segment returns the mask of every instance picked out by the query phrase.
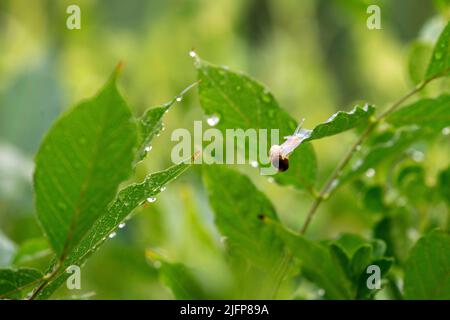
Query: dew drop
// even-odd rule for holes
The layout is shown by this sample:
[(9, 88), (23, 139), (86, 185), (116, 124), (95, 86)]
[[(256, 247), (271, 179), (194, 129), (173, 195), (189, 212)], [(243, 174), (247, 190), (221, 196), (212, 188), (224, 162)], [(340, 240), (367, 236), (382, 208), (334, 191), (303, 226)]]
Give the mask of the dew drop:
[(365, 176), (369, 178), (371, 178), (375, 176), (376, 170), (374, 168), (370, 168), (365, 172)]
[(110, 233), (108, 237), (111, 239), (115, 237), (116, 236), (116, 232), (112, 232), (111, 235)]
[(412, 159), (417, 162), (420, 162), (424, 160), (424, 154), (420, 151), (414, 150), (416, 151), (413, 151), (412, 155)]
[(197, 53), (193, 50), (192, 49), (189, 53), (189, 55), (192, 59), (193, 58), (197, 57)]
[(150, 145), (148, 146), (146, 146), (144, 150), (147, 152), (148, 152), (152, 150), (152, 146)]
[(442, 129), (442, 135), (446, 136), (449, 135), (450, 135), (450, 127), (446, 127)]
[(127, 223), (124, 222), (120, 223), (118, 227), (121, 229), (122, 229), (127, 225), (125, 224)]
[(254, 160), (252, 160), (251, 159), (250, 164), (253, 168), (257, 168), (259, 166), (258, 161)]
[(164, 192), (166, 189), (166, 187), (164, 186), (160, 188), (160, 192)]
[(212, 126), (216, 126), (220, 121), (220, 116), (216, 114), (212, 114), (214, 115), (211, 115), (207, 117), (207, 121), (208, 125)]
[(156, 198), (154, 197), (151, 197), (147, 198), (147, 201), (150, 203), (154, 203), (156, 200)]
[(177, 103), (178, 102), (181, 102), (183, 98), (180, 96), (176, 98)]

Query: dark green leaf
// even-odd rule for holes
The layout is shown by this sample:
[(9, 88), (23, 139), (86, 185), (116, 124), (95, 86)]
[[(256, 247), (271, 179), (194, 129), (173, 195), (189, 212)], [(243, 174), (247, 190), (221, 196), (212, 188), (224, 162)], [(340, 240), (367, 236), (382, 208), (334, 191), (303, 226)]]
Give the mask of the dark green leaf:
[[(215, 66), (204, 61), (200, 61), (197, 65), (198, 71), (200, 103), (206, 115), (216, 117), (219, 121), (216, 126), (224, 133), (226, 129), (268, 129), (268, 137), (271, 129), (278, 129), (280, 138), (293, 134), (298, 123), (283, 110), (279, 106), (273, 95), (261, 84), (245, 75), (231, 71), (226, 68)], [(304, 147), (295, 152), (290, 162), (290, 170), (277, 174), (276, 180), (282, 184), (291, 184), (300, 189), (312, 189), (315, 179), (317, 166), (313, 148), (305, 143)], [(268, 148), (264, 152), (268, 153), (270, 146), (270, 137), (268, 138)], [(249, 152), (245, 152), (247, 158)]]
[(237, 172), (218, 165), (203, 166), (203, 176), (209, 196), (209, 202), (214, 211), (216, 224), (223, 236), (227, 236), (227, 242), (234, 252), (240, 255), (241, 259), (249, 260), (256, 267), (270, 272), (277, 266), (284, 252), (282, 244), (275, 234), (273, 229), (269, 227), (261, 220), (265, 216), (277, 221), (275, 209), (265, 195), (258, 190), (247, 177)]
[(446, 168), (447, 169), (441, 171), (438, 177), (438, 185), (439, 191), (443, 198), (450, 206), (450, 166)]
[[(331, 250), (325, 245), (309, 240), (301, 235), (293, 233), (283, 228), (279, 223), (268, 221), (267, 224), (272, 227), (283, 240), (294, 256), (299, 259), (302, 267), (302, 273), (310, 280), (325, 290), (325, 297), (329, 299), (353, 299), (354, 295), (351, 282), (341, 265), (336, 263), (336, 251)], [(337, 254), (342, 258), (342, 254)]]
[(25, 297), (32, 289), (32, 285), (36, 285), (42, 279), (43, 275), (40, 271), (34, 269), (24, 268), (20, 268), (18, 269), (0, 269), (0, 299), (21, 299)]
[(450, 234), (440, 231), (433, 231), (418, 241), (411, 251), (410, 255), (406, 263), (405, 270), (405, 277), (404, 281), (405, 295), (406, 299), (435, 299), (450, 300)]
[(431, 60), (426, 73), (426, 79), (429, 79), (433, 77), (449, 73), (450, 69), (450, 22), (448, 22), (446, 26), (442, 32), (434, 48)]
[(431, 128), (435, 130), (440, 130), (445, 127), (450, 126), (450, 95), (445, 94), (435, 98), (430, 98), (419, 100), (398, 110), (387, 117), (388, 122), (396, 126), (416, 125)]
[(119, 184), (130, 175), (137, 137), (137, 131), (130, 110), (116, 88), (116, 72), (94, 98), (84, 101), (63, 115), (52, 127), (44, 139), (36, 156), (36, 170), (34, 176), (36, 211), (52, 247), (59, 256), (66, 256), (77, 245), (92, 227), (94, 223), (106, 210), (109, 203), (115, 196)]

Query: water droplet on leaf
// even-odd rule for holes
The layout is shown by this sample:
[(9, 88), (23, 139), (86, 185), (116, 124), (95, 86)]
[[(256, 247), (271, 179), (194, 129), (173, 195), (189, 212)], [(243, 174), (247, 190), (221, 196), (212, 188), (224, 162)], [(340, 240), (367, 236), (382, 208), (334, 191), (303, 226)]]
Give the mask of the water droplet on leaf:
[(156, 200), (156, 198), (154, 197), (151, 197), (147, 198), (147, 201), (150, 203), (154, 203)]
[(220, 116), (216, 114), (214, 114), (207, 117), (207, 123), (211, 126), (216, 126), (220, 121)]

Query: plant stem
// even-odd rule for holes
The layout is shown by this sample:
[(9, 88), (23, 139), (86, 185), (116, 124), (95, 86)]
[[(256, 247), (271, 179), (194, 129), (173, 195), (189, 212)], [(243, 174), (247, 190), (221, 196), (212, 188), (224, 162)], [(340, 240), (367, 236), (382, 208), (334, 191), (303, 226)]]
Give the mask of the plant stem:
[(420, 83), (414, 88), (391, 105), (387, 110), (371, 121), (369, 125), (366, 129), (352, 146), (326, 181), (319, 194), (312, 204), (309, 210), (305, 221), (300, 230), (300, 234), (305, 234), (310, 223), (314, 215), (322, 202), (327, 199), (334, 190), (334, 186), (337, 182), (337, 178), (341, 175), (343, 171), (363, 142), (369, 137), (380, 121), (384, 120), (387, 116), (393, 112), (407, 100), (412, 96), (420, 91), (429, 83), (433, 80), (441, 76), (440, 74), (436, 76), (428, 79)]
[[(355, 153), (370, 135), (379, 123), (392, 113), (406, 101), (415, 94), (422, 90), (428, 84), (432, 81), (446, 74), (449, 70), (444, 71), (444, 72), (426, 80), (420, 83), (395, 102), (387, 109), (377, 117), (371, 120), (368, 127), (363, 132), (342, 159), (326, 181), (318, 194), (315, 198), (308, 212), (304, 223), (299, 231), (301, 235), (305, 234), (317, 210), (322, 202), (330, 197), (331, 193), (335, 190), (335, 186), (338, 178), (352, 158)], [(274, 289), (273, 297), (274, 299), (288, 269), (293, 256), (292, 252), (286, 252), (284, 258), (284, 262)]]

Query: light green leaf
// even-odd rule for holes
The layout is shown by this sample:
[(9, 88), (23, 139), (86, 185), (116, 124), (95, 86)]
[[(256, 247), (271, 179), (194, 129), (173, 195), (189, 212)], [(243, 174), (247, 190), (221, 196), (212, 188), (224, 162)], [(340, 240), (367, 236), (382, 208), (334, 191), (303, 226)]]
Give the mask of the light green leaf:
[(12, 259), (17, 250), (15, 243), (13, 242), (0, 230), (0, 267), (2, 267), (10, 265)]
[(284, 252), (282, 242), (278, 239), (273, 230), (262, 221), (261, 217), (268, 217), (274, 220), (278, 220), (274, 207), (267, 197), (255, 187), (248, 177), (219, 165), (203, 166), (203, 175), (209, 198), (210, 204), (214, 211), (216, 225), (223, 236), (227, 237), (227, 244), (234, 253), (239, 254), (240, 258), (250, 261), (256, 268), (271, 272), (278, 264)]
[(409, 76), (413, 84), (417, 84), (421, 82), (425, 78), (425, 74), (431, 57), (433, 48), (431, 42), (418, 41), (412, 43), (409, 55), (408, 64), (408, 70)]
[(427, 70), (426, 75), (426, 80), (437, 76), (446, 75), (450, 72), (450, 22), (448, 22), (446, 26), (442, 32), (434, 48), (430, 63)]
[[(328, 299), (353, 299), (355, 294), (352, 283), (347, 276), (346, 272), (341, 264), (337, 263), (336, 256), (336, 248), (330, 248), (326, 245), (309, 240), (301, 235), (293, 233), (283, 228), (280, 224), (269, 220), (267, 223), (283, 240), (294, 256), (299, 259), (302, 267), (302, 273), (310, 280), (325, 290), (325, 297)], [(340, 262), (345, 263), (345, 261)]]
[(105, 212), (110, 201), (114, 198), (119, 184), (129, 176), (134, 155), (133, 151), (137, 140), (137, 131), (130, 110), (116, 88), (117, 71), (115, 72), (106, 84), (94, 98), (84, 101), (63, 115), (52, 127), (45, 137), (36, 156), (36, 170), (34, 176), (36, 210), (40, 221), (51, 244), (57, 255), (63, 257), (69, 254), (93, 226), (94, 222)]
[(370, 168), (374, 168), (382, 162), (399, 155), (412, 144), (427, 136), (430, 132), (423, 131), (418, 128), (412, 127), (407, 127), (397, 131), (392, 138), (386, 141), (370, 146), (364, 148), (354, 157), (355, 159), (349, 168), (346, 169), (339, 180), (339, 185), (346, 181), (363, 173)]
[(450, 300), (450, 234), (440, 231), (433, 231), (417, 241), (410, 254), (405, 266), (405, 277), (404, 281), (405, 293), (405, 298), (410, 299), (435, 299)]
[[(206, 115), (215, 117), (219, 120), (216, 127), (224, 133), (226, 129), (268, 129), (267, 154), (270, 148), (270, 129), (279, 129), (280, 139), (293, 134), (297, 126), (297, 122), (284, 110), (280, 108), (272, 93), (260, 83), (243, 74), (231, 71), (227, 68), (216, 66), (204, 61), (198, 61), (197, 65), (198, 71), (200, 103)], [(276, 180), (283, 184), (291, 184), (300, 189), (311, 189), (315, 181), (317, 164), (313, 148), (306, 143), (295, 154), (295, 162), (293, 157), (290, 162), (290, 170), (277, 174)], [(249, 152), (245, 152), (247, 158)]]
[(311, 132), (308, 138), (303, 141), (309, 141), (323, 138), (329, 136), (335, 135), (362, 125), (368, 122), (369, 118), (374, 114), (375, 110), (373, 106), (367, 104), (362, 107), (358, 105), (356, 106), (349, 112), (339, 111), (331, 116), (327, 121), (316, 126)]
[[(76, 248), (67, 257), (64, 263), (62, 270), (73, 264), (82, 265), (88, 257), (92, 254), (107, 240), (109, 235), (117, 230), (120, 224), (126, 220), (135, 208), (142, 204), (149, 198), (154, 197), (161, 192), (162, 188), (182, 174), (186, 170), (190, 167), (190, 163), (183, 163), (173, 166), (165, 170), (148, 175), (144, 181), (140, 183), (131, 184), (120, 191), (115, 199), (110, 205), (107, 210), (94, 224)], [(63, 272), (52, 281), (42, 292), (38, 297), (40, 299), (48, 298), (59, 286), (68, 277), (67, 273)]]
[(35, 260), (50, 256), (52, 254), (52, 250), (49, 246), (47, 239), (43, 238), (33, 238), (35, 239), (30, 239), (21, 244), (17, 252), (14, 257), (13, 262), (14, 265), (19, 265), (31, 262)]
[(0, 299), (22, 299), (30, 292), (32, 288), (31, 286), (37, 284), (41, 280), (43, 276), (41, 272), (37, 270), (33, 269), (25, 268), (21, 268), (17, 269), (0, 269)]
[(445, 127), (450, 126), (450, 95), (445, 94), (435, 98), (428, 98), (417, 101), (396, 111), (387, 117), (388, 122), (396, 126), (416, 125), (433, 129), (438, 131)]

